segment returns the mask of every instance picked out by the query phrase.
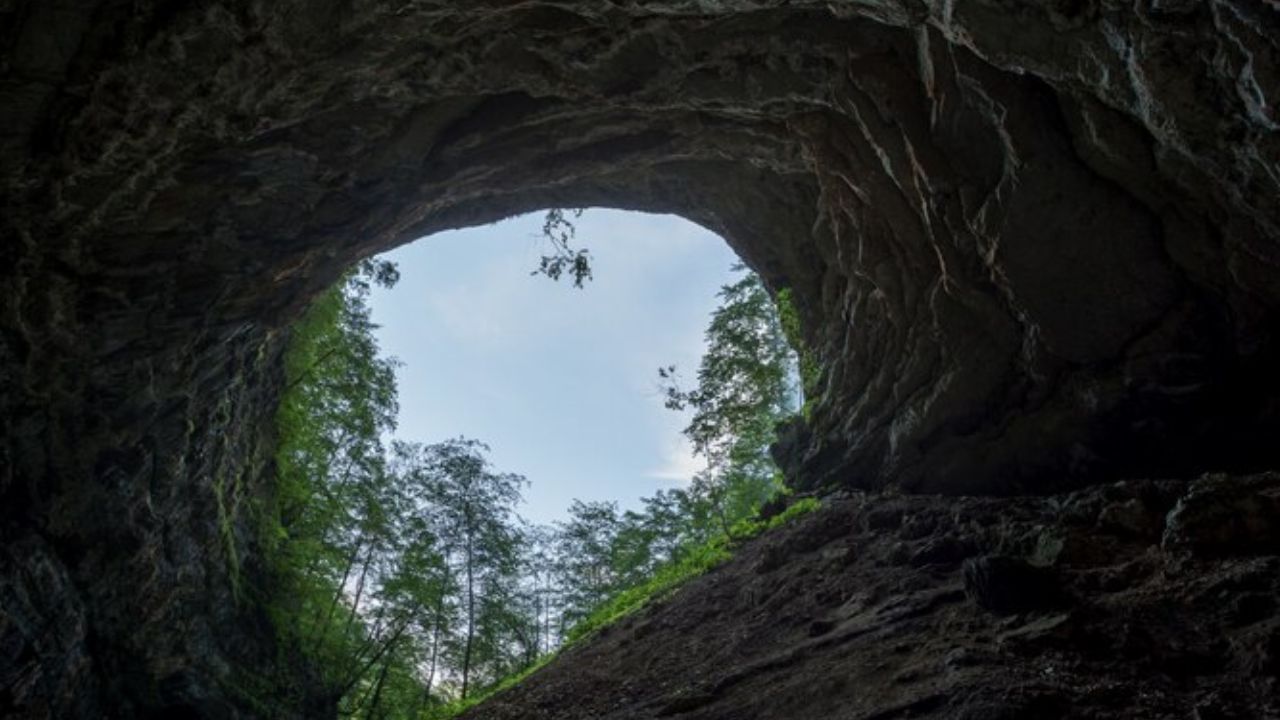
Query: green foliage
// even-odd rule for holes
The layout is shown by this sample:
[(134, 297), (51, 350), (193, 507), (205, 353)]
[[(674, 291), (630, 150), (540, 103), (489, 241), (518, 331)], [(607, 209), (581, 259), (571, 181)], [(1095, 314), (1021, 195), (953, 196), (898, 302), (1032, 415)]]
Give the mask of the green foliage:
[[(543, 238), (551, 245), (552, 254), (541, 256), (539, 267), (530, 274), (542, 274), (555, 282), (567, 273), (572, 280), (575, 288), (582, 289), (585, 282), (593, 279), (590, 252), (581, 248), (575, 249), (572, 244), (576, 234), (576, 227), (571, 219), (567, 218), (563, 209), (553, 208), (546, 212), (542, 229)], [(570, 210), (574, 219), (581, 217), (583, 209)]]
[(278, 412), (277, 493), (261, 531), (278, 587), (268, 608), (284, 645), (300, 648), (318, 672), (327, 692), (338, 698), (340, 715), (363, 718), (417, 718), (527, 666), (541, 654), (541, 626), (534, 627), (533, 595), (526, 585), (525, 530), (515, 511), (525, 479), (491, 469), (484, 444), (461, 438), (431, 445), (388, 441), (396, 413), (395, 362), (379, 355), (367, 301), (373, 285), (394, 283), (399, 273), (392, 264), (368, 262), (318, 299), (294, 329), (286, 357), (286, 390)]
[(465, 699), (472, 687), (474, 672), (495, 680), (507, 674), (505, 654), (510, 633), (523, 619), (509, 611), (519, 603), (508, 592), (517, 582), (521, 569), (520, 549), (524, 537), (514, 513), (526, 480), (517, 474), (493, 472), (485, 457), (488, 447), (477, 441), (460, 438), (427, 447), (399, 444), (396, 451), (404, 468), (403, 475), (417, 492), (420, 511), (432, 517), (431, 527), (449, 570), (460, 586), (460, 634), (446, 637), (446, 654), (455, 659), (461, 677), (460, 696)]
[(590, 638), (598, 632), (653, 603), (668, 597), (687, 582), (708, 572), (732, 558), (734, 546), (744, 541), (781, 526), (818, 509), (821, 503), (813, 498), (804, 498), (792, 504), (783, 512), (767, 520), (749, 519), (740, 521), (735, 527), (734, 540), (721, 534), (682, 553), (677, 560), (660, 565), (645, 581), (616, 594), (598, 606), (569, 630), (559, 650), (542, 656), (536, 662), (506, 678), (479, 694), (438, 707), (428, 716), (429, 720), (449, 720), (521, 682), (555, 658), (559, 651)]
[(570, 643), (576, 642), (613, 623), (655, 600), (662, 598), (691, 578), (701, 575), (730, 558), (729, 541), (726, 536), (718, 535), (705, 543), (686, 549), (677, 561), (661, 566), (646, 582), (616, 594), (571, 628), (565, 639)]
[(707, 347), (698, 371), (696, 388), (682, 390), (674, 365), (659, 369), (668, 408), (694, 411), (685, 432), (697, 454), (707, 459), (708, 468), (693, 478), (692, 492), (702, 498), (726, 535), (737, 521), (754, 516), (762, 504), (784, 488), (767, 448), (776, 439), (775, 426), (795, 413), (797, 395), (795, 354), (788, 342), (777, 308), (760, 278), (751, 272), (720, 290), (721, 305), (714, 311), (706, 333)]
[[(713, 316), (695, 390), (679, 390), (672, 368), (664, 369), (668, 406), (694, 410), (687, 434), (710, 465), (688, 488), (661, 491), (643, 501), (642, 509), (622, 512), (614, 503), (573, 502), (566, 520), (551, 528), (529, 527), (516, 513), (525, 479), (492, 468), (483, 442), (461, 438), (430, 444), (391, 440), (397, 409), (394, 360), (379, 356), (367, 299), (374, 284), (392, 285), (400, 276), (393, 264), (369, 261), (319, 298), (294, 328), (286, 357), (286, 387), (278, 413), (277, 494), (261, 514), (260, 540), (272, 564), (269, 611), (284, 646), (302, 650), (344, 717), (415, 720), (449, 718), (526, 677), (565, 644), (579, 641), (730, 558), (736, 543), (815, 506), (803, 500), (767, 523), (756, 519), (760, 503), (785, 489), (766, 451), (776, 423), (795, 410), (795, 365), (777, 307), (753, 274), (721, 289), (722, 305)], [(567, 271), (579, 287), (590, 275), (584, 252), (570, 249), (573, 227), (560, 210), (550, 212), (545, 229), (563, 262), (545, 261), (541, 271), (554, 278)], [(242, 498), (237, 478), (214, 483), (221, 526), (231, 549)], [(234, 687), (268, 717), (271, 699), (291, 694), (268, 678), (239, 679)]]
[[(694, 478), (691, 488), (661, 492), (644, 500), (644, 511), (620, 513), (615, 503), (573, 502), (567, 520), (554, 528), (554, 571), (559, 590), (562, 647), (576, 643), (659, 599), (729, 559), (738, 543), (819, 507), (812, 497), (791, 503), (786, 511), (766, 521), (758, 519), (758, 507), (771, 496), (788, 493), (767, 452), (777, 424), (795, 412), (797, 362), (792, 347), (798, 346), (798, 321), (788, 292), (772, 299), (757, 276), (750, 274), (720, 290), (721, 304), (713, 315), (707, 331), (708, 348), (699, 368), (697, 387), (681, 390), (674, 366), (660, 369), (668, 408), (694, 410), (686, 432), (697, 453), (708, 459), (708, 469)], [(440, 708), (440, 718), (452, 717), (483, 699), (487, 694)], [(520, 682), (530, 671), (522, 671), (493, 687), (492, 692)]]
[(294, 329), (285, 360), (287, 385), (278, 413), (277, 490), (274, 506), (265, 518), (262, 533), (278, 586), (269, 610), (284, 644), (299, 648), (309, 657), (327, 691), (338, 697), (342, 713), (355, 716), (410, 717), (409, 712), (388, 713), (393, 698), (421, 692), (412, 670), (421, 652), (414, 635), (447, 583), (433, 539), (413, 517), (403, 484), (390, 465), (383, 437), (393, 429), (397, 408), (393, 361), (379, 356), (368, 306), (372, 284), (394, 284), (399, 272), (388, 262), (366, 262), (337, 287), (321, 295)]
[(495, 684), (481, 691), (465, 698), (461, 698), (433, 708), (423, 716), (423, 720), (449, 720), (460, 715), (466, 711), (519, 684), (546, 665), (556, 657), (557, 653), (548, 653), (521, 670), (505, 677)]
[(802, 391), (805, 399), (801, 412), (805, 419), (809, 418), (812, 406), (819, 394), (820, 367), (804, 338), (799, 313), (795, 305), (791, 288), (784, 288), (777, 292), (774, 298), (780, 324), (788, 343), (798, 356), (798, 367)]
[(644, 582), (617, 594), (597, 608), (569, 631), (565, 639), (571, 644), (591, 635), (653, 602), (665, 598), (690, 579), (700, 576), (730, 559), (735, 545), (817, 509), (820, 503), (812, 498), (807, 498), (793, 504), (782, 513), (766, 521), (751, 518), (738, 521), (730, 535), (718, 535), (681, 553), (678, 560), (662, 565)]

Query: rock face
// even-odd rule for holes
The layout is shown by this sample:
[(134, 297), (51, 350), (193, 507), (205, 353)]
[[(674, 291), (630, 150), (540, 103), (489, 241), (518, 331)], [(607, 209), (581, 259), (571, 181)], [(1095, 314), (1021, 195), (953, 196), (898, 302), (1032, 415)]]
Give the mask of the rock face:
[(1193, 483), (1130, 481), (1050, 497), (982, 499), (854, 494), (829, 500), (823, 510), (741, 549), (733, 561), (566, 653), (527, 680), (464, 716), (468, 720), (883, 720), (903, 718), (986, 720), (1269, 718), (1280, 716), (1280, 554), (1241, 531), (1225, 537), (1217, 526), (1179, 520), (1189, 505), (1253, 507), (1237, 515), (1240, 524), (1280, 524), (1280, 475), (1246, 478), (1212, 476)]
[(793, 483), (947, 493), (1044, 493), (1110, 479), (1275, 468), (1278, 445), (1277, 305), (1280, 301), (1280, 11), (1273, 0), (1005, 1), (527, 0), (207, 0), (201, 3), (0, 0), (0, 519), (0, 711), (24, 717), (249, 713), (225, 691), (256, 651), (253, 588), (260, 583), (246, 507), (270, 491), (271, 408), (279, 388), (278, 357), (288, 320), (356, 259), (425, 234), (545, 207), (600, 205), (678, 213), (721, 233), (775, 288), (792, 287), (814, 357), (824, 368), (810, 424), (794, 432), (786, 454)]

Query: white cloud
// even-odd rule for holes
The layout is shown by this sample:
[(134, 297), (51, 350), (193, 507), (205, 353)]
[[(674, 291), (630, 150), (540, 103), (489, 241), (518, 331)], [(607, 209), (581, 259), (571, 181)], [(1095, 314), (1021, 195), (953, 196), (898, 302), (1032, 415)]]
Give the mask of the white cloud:
[(705, 461), (695, 456), (687, 440), (681, 437), (668, 444), (662, 455), (662, 463), (659, 468), (646, 474), (650, 478), (675, 482), (681, 484), (688, 484), (694, 475), (705, 468)]
[(446, 339), (485, 348), (492, 348), (510, 341), (509, 324), (501, 313), (492, 311), (490, 307), (484, 307), (484, 303), (492, 302), (493, 294), (479, 294), (475, 297), (468, 297), (462, 294), (440, 292), (429, 296), (426, 303), (430, 310), (430, 319), (443, 328), (446, 334)]

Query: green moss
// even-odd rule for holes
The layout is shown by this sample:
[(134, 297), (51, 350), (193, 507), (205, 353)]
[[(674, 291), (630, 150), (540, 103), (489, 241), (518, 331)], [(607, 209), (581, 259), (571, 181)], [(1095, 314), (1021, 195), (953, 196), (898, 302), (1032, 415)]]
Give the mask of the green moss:
[[(227, 574), (232, 587), (233, 598), (239, 603), (243, 598), (242, 575), (242, 565), (236, 528), (243, 491), (241, 473), (237, 473), (229, 479), (220, 471), (212, 483), (216, 507), (219, 536), (223, 546), (223, 552), (227, 565)], [(227, 391), (221, 398), (214, 410), (212, 420), (212, 431), (224, 437), (228, 436), (227, 429), (231, 423), (232, 415), (231, 396), (234, 389)]]
[(219, 477), (214, 479), (213, 488), (216, 501), (219, 530), (227, 563), (228, 576), (232, 587), (233, 598), (238, 602), (242, 599), (243, 590), (241, 580), (241, 565), (235, 529), (238, 481), (232, 481), (232, 487), (229, 488), (225, 477)]

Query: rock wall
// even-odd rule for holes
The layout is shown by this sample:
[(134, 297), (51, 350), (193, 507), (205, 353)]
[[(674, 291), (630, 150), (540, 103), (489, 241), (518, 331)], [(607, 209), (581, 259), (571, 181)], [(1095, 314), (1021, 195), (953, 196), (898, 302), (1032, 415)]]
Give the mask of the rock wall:
[(851, 493), (829, 498), (821, 510), (741, 548), (732, 561), (567, 651), (517, 686), (463, 715), (466, 720), (621, 720), (665, 718), (684, 720), (1100, 720), (1218, 718), (1261, 720), (1280, 715), (1280, 555), (1280, 477), (1207, 476), (1192, 483), (1128, 481), (1044, 497), (989, 498)]
[(23, 717), (165, 713), (176, 708), (210, 717), (251, 711), (224, 691), (255, 646), (254, 600), (237, 602), (235, 578), (256, 573), (247, 504), (270, 490), (270, 425), (283, 329), (309, 299), (358, 258), (432, 232), (550, 206), (602, 205), (681, 214), (718, 232), (776, 287), (793, 287), (812, 351), (825, 368), (810, 424), (793, 430), (783, 454), (796, 483), (952, 493), (1039, 493), (1122, 476), (1190, 476), (1204, 470), (1275, 466), (1277, 303), (1280, 298), (1280, 120), (1276, 104), (1280, 14), (1273, 0), (834, 2), (725, 0), (583, 1), (205, 0), (201, 2), (0, 1), (0, 435), (0, 512), (5, 552), (0, 597), (0, 710)]

